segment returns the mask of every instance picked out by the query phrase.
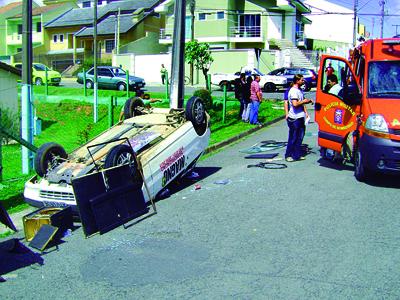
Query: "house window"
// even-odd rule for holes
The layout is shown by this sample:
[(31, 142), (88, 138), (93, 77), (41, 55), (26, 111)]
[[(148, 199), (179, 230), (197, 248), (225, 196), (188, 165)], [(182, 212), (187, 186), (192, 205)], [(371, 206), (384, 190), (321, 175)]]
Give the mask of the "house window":
[(62, 43), (64, 42), (64, 34), (60, 34), (59, 37), (59, 42)]
[(82, 8), (86, 8), (91, 7), (91, 2), (89, 1), (85, 1), (83, 2), (82, 3)]
[(224, 12), (222, 11), (218, 11), (216, 15), (217, 17), (217, 19), (224, 19)]
[(18, 24), (18, 34), (22, 34), (22, 24)]
[(102, 2), (102, 0), (98, 0), (97, 3), (98, 5), (102, 5), (103, 0)]
[(240, 35), (246, 37), (260, 37), (261, 32), (260, 21), (260, 16), (259, 14), (255, 15), (248, 14), (244, 15), (240, 15), (239, 18), (239, 23)]
[(41, 22), (37, 22), (36, 25), (36, 30), (38, 33), (42, 31), (42, 25), (41, 27), (42, 23)]
[(204, 13), (199, 13), (198, 18), (201, 22), (201, 20), (206, 20), (206, 14)]
[(17, 48), (17, 52), (22, 52), (22, 48)]
[(114, 40), (106, 40), (105, 43), (105, 52), (108, 53), (112, 53), (113, 50), (115, 46), (115, 44)]
[(56, 35), (53, 35), (53, 43), (57, 43), (58, 41), (58, 35), (54, 34)]

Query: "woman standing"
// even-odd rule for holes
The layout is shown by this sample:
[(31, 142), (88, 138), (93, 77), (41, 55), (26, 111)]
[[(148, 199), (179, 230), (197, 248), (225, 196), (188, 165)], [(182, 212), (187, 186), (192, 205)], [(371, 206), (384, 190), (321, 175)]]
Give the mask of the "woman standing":
[(260, 104), (262, 100), (262, 92), (259, 83), (260, 79), (260, 75), (253, 75), (255, 76), (254, 80), (251, 84), (250, 94), (251, 104), (250, 118), (249, 120), (250, 124), (257, 125), (261, 125), (261, 124), (258, 120), (258, 113)]
[(285, 156), (286, 161), (291, 162), (305, 159), (302, 152), (301, 147), (305, 132), (305, 118), (308, 117), (308, 113), (304, 105), (308, 103), (312, 103), (312, 100), (308, 99), (304, 99), (303, 91), (299, 88), (304, 84), (304, 79), (302, 75), (296, 74), (293, 80), (293, 84), (288, 94), (287, 110), (285, 106), (286, 118), (289, 129), (289, 132), (287, 146)]

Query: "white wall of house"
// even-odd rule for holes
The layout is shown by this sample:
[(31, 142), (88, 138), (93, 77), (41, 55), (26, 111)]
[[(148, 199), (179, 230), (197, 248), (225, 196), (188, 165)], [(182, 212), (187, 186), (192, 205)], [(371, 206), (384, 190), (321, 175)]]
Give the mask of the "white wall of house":
[(281, 39), (282, 37), (282, 16), (272, 15), (267, 17), (268, 21), (267, 33), (267, 39)]
[(7, 109), (11, 111), (16, 114), (18, 113), (18, 100), (17, 81), (20, 77), (15, 74), (0, 68), (0, 109)]
[[(353, 11), (342, 6), (323, 0), (304, 0), (304, 4), (310, 7), (312, 13), (306, 17), (312, 21), (312, 24), (305, 25), (305, 33), (307, 38), (321, 40), (333, 41), (352, 44), (353, 38)], [(340, 14), (323, 14), (324, 12), (339, 13)]]
[(286, 40), (292, 41), (293, 44), (296, 44), (296, 39), (295, 35), (296, 31), (296, 19), (293, 15), (289, 13), (289, 15), (286, 15), (285, 18), (285, 34), (284, 36)]

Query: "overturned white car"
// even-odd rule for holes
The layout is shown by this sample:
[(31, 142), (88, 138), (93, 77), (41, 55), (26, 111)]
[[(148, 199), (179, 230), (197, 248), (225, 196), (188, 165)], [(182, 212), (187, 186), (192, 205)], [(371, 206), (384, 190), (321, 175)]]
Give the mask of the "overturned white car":
[[(141, 99), (136, 97), (126, 101), (124, 108), (125, 119), (77, 149), (68, 155), (62, 147), (55, 143), (47, 143), (38, 149), (35, 159), (35, 168), (37, 175), (25, 183), (24, 196), (26, 202), (37, 207), (60, 207), (71, 206), (73, 210), (77, 211), (76, 195), (72, 185), (77, 179), (122, 165), (128, 165), (134, 181), (138, 182), (142, 196), (146, 203), (155, 198), (170, 182), (191, 170), (208, 145), (210, 136), (209, 118), (201, 99), (197, 97), (191, 97), (188, 101), (185, 109), (156, 108), (145, 108)], [(90, 186), (86, 189), (96, 189), (96, 187)]]

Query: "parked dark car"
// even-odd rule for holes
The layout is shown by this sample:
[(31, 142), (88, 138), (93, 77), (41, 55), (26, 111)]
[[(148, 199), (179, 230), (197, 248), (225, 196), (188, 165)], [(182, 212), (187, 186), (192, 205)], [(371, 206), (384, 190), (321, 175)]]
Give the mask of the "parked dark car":
[(316, 87), (317, 83), (317, 75), (315, 71), (311, 69), (301, 68), (288, 68), (284, 67), (272, 71), (267, 74), (272, 75), (278, 75), (286, 77), (288, 86), (293, 82), (293, 78), (295, 74), (299, 74), (303, 75), (305, 80), (304, 84), (301, 88), (305, 91), (309, 91), (312, 87)]
[[(116, 89), (121, 91), (125, 91), (127, 87), (126, 86), (127, 84), (126, 73), (123, 69), (119, 67), (105, 66), (98, 66), (97, 71), (98, 87), (106, 89)], [(139, 91), (145, 86), (145, 82), (143, 78), (138, 77), (129, 75), (129, 90), (135, 91)], [(86, 88), (90, 89), (93, 88), (94, 76), (94, 69), (93, 67), (86, 72)], [(83, 77), (83, 72), (77, 73), (77, 82), (81, 84), (85, 83), (84, 82)]]

